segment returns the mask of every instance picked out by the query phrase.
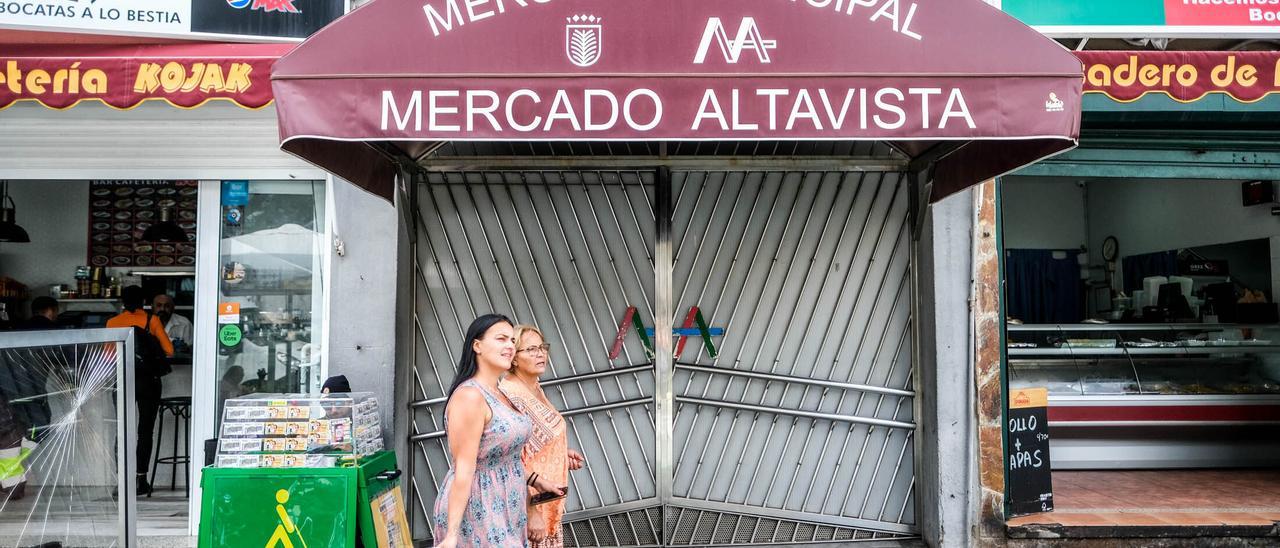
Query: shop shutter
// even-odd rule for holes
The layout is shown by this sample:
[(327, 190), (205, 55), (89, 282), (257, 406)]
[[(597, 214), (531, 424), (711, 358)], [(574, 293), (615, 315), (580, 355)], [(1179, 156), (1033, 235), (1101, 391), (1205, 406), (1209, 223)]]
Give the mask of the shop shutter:
[(60, 112), (30, 103), (18, 103), (0, 112), (0, 178), (7, 179), (292, 179), (326, 179), (326, 173), (280, 150), (274, 107), (254, 111), (215, 101), (194, 109), (181, 109), (158, 103), (147, 103), (123, 112), (92, 101)]

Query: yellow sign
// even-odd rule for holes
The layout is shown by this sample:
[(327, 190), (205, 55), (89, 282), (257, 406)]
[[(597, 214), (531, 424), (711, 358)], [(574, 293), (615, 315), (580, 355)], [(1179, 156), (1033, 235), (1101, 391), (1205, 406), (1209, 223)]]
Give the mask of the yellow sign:
[(373, 498), (370, 502), (374, 524), (374, 530), (379, 548), (412, 548), (412, 542), (407, 522), (404, 503), (400, 486), (396, 486)]
[(290, 534), (296, 535), (303, 548), (307, 546), (299, 531), (285, 509), (284, 505), (289, 499), (289, 494), (287, 490), (281, 489), (276, 492), (275, 497), (277, 501), (276, 510), (280, 522), (264, 548), (294, 548)]
[(191, 92), (198, 88), (201, 92), (225, 92), (240, 93), (249, 89), (252, 85), (250, 74), (254, 68), (248, 63), (231, 62), (225, 72), (222, 64), (198, 62), (190, 65), (171, 61), (164, 64), (156, 63), (143, 63), (139, 66), (133, 89), (134, 93), (152, 93), (161, 87), (166, 93)]
[(1023, 408), (1048, 407), (1047, 392), (1047, 388), (1030, 388), (1028, 389), (1013, 390), (1010, 399), (1010, 408), (1018, 409)]

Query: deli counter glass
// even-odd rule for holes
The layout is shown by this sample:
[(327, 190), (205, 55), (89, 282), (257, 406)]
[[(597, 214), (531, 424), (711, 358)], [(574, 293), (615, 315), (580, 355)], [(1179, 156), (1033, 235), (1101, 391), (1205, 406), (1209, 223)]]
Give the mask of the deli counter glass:
[(1280, 326), (1209, 324), (1066, 324), (1062, 325), (1009, 325), (1007, 331), (1008, 380), (1010, 389), (1046, 387), (1050, 395), (1049, 418), (1054, 469), (1171, 468), (1239, 466), (1270, 466), (1280, 464)]

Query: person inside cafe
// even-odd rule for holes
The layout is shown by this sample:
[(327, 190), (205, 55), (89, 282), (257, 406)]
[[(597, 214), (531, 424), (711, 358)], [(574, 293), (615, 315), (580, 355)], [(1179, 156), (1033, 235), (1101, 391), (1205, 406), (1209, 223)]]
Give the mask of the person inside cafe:
[(164, 361), (173, 356), (174, 349), (161, 320), (150, 312), (144, 310), (146, 296), (142, 287), (134, 285), (123, 288), (121, 294), (122, 312), (107, 321), (107, 328), (135, 328), (135, 345), (137, 349), (135, 361), (135, 395), (138, 412), (136, 455), (136, 471), (137, 495), (148, 494), (152, 489), (146, 479), (150, 464), (155, 424), (162, 393), (161, 377), (169, 372), (169, 365)]
[(176, 349), (190, 349), (192, 344), (193, 323), (183, 315), (175, 313), (175, 303), (173, 298), (167, 294), (161, 293), (153, 297), (152, 309), (163, 325), (165, 331)]
[(51, 297), (45, 296), (40, 296), (33, 299), (30, 306), (31, 313), (31, 317), (24, 322), (19, 328), (21, 330), (50, 330), (59, 328), (56, 321), (59, 310), (58, 301)]

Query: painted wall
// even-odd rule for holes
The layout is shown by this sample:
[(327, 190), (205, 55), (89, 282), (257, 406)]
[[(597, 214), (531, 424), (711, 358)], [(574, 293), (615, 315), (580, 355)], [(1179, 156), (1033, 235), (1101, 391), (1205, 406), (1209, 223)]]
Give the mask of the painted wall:
[[(1240, 195), (1240, 181), (1196, 180), (1124, 180), (1089, 183), (1089, 204), (1091, 248), (1099, 250), (1102, 242), (1108, 235), (1115, 235), (1120, 243), (1120, 256), (1126, 256), (1175, 249), (1237, 242), (1243, 240), (1280, 238), (1280, 217), (1271, 216), (1269, 206), (1242, 207)], [(1273, 253), (1270, 258), (1260, 256), (1259, 261), (1271, 262), (1272, 288), (1273, 296), (1280, 285), (1275, 266), (1277, 255)]]
[[(16, 213), (18, 224), (27, 231), (32, 241), (24, 244), (0, 243), (0, 275), (12, 278), (26, 285), (33, 295), (46, 295), (49, 285), (57, 283), (74, 284), (75, 267), (86, 264), (88, 233), (89, 181), (25, 181), (9, 182), (9, 192), (17, 207)], [(19, 315), (26, 318), (28, 312), (24, 306)]]
[[(1240, 201), (1240, 180), (1162, 180), (1094, 179), (1080, 186), (1074, 178), (1008, 177), (1002, 180), (1001, 193), (1004, 244), (1006, 248), (1049, 249), (1077, 248), (1083, 245), (1090, 249), (1090, 263), (1101, 264), (1101, 242), (1111, 234), (1119, 240), (1121, 257), (1166, 250), (1216, 245), (1255, 239), (1272, 239), (1270, 257), (1247, 267), (1236, 262), (1236, 268), (1255, 272), (1254, 278), (1264, 280), (1259, 287), (1280, 295), (1280, 217), (1271, 216), (1267, 206), (1242, 207)], [(1270, 284), (1265, 283), (1266, 273), (1269, 265)], [(1100, 270), (1093, 273), (1100, 279)]]
[(399, 438), (393, 434), (394, 417), (403, 405), (396, 398), (395, 363), (396, 338), (397, 256), (400, 234), (396, 209), (392, 204), (336, 177), (330, 186), (333, 195), (331, 220), (334, 239), (342, 243), (342, 255), (338, 254), (333, 245), (329, 245), (331, 276), (329, 299), (329, 375), (346, 375), (354, 391), (372, 392), (378, 397), (384, 434), (384, 443), (394, 443)]
[(1092, 246), (1100, 246), (1106, 235), (1117, 235), (1123, 256), (1180, 248), (1227, 243), (1250, 239), (1267, 238), (1280, 234), (1280, 217), (1271, 216), (1268, 206), (1242, 207), (1239, 181), (1155, 180), (1120, 180), (1089, 183), (1089, 200)]
[(1088, 243), (1085, 206), (1086, 196), (1085, 188), (1074, 180), (1057, 178), (1010, 177), (1004, 180), (1000, 186), (1005, 247), (1013, 249), (1078, 249)]

